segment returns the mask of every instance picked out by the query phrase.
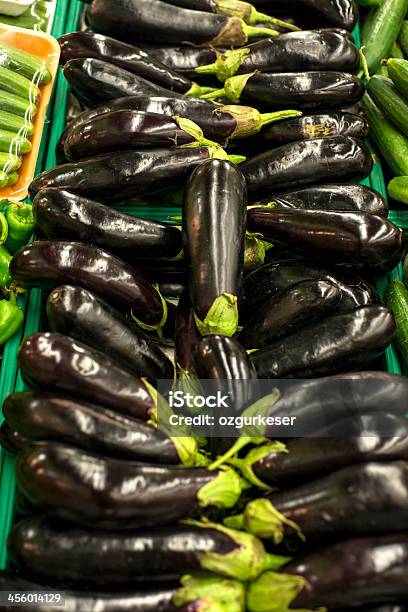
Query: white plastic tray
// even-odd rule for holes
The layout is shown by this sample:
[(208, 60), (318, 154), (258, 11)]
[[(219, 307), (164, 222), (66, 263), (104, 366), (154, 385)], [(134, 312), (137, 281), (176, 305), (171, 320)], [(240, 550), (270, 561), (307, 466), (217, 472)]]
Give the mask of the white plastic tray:
[(11, 16), (18, 16), (22, 14), (29, 6), (33, 4), (35, 0), (0, 0), (0, 14)]

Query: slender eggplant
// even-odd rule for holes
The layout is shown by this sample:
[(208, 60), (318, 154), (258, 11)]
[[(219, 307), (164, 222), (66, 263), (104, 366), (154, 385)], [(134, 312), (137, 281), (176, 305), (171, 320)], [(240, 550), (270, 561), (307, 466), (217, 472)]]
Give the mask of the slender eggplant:
[(241, 494), (242, 484), (239, 476), (230, 468), (210, 471), (205, 468), (190, 468), (174, 466), (162, 466), (103, 457), (60, 443), (47, 442), (22, 452), (17, 459), (16, 476), (18, 484), (27, 497), (51, 515), (93, 528), (123, 530), (174, 523), (208, 507), (223, 508), (233, 507)]
[(294, 32), (282, 34), (276, 39), (268, 38), (239, 49), (227, 51), (220, 55), (211, 63), (196, 68), (197, 74), (214, 74), (223, 81), (238, 74), (246, 74), (255, 71), (271, 73), (276, 72), (330, 70), (352, 72), (359, 66), (359, 55), (356, 46), (346, 37), (334, 30), (321, 30)]
[(163, 297), (168, 298), (180, 298), (184, 292), (186, 288), (186, 281), (183, 275), (178, 276), (180, 277), (172, 276), (168, 278), (164, 278), (158, 282), (158, 288), (160, 292)]
[(145, 420), (154, 419), (157, 410), (155, 393), (149, 385), (141, 379), (120, 368), (116, 363), (102, 353), (66, 336), (50, 333), (37, 333), (30, 336), (23, 341), (18, 354), (18, 362), (25, 380), (31, 385), (53, 393), (67, 394), (78, 399), (96, 403), (129, 416)]
[(360, 79), (348, 73), (333, 71), (288, 72), (274, 73), (259, 73), (255, 71), (248, 74), (238, 75), (227, 79), (222, 88), (207, 94), (203, 94), (202, 99), (213, 99), (225, 96), (234, 103), (243, 102), (265, 107), (269, 110), (275, 108), (281, 108), (289, 105), (292, 108), (308, 109), (313, 108), (340, 107), (345, 104), (351, 104), (361, 99), (364, 93), (364, 85)]
[(296, 284), (268, 299), (254, 315), (239, 334), (239, 340), (246, 348), (261, 348), (274, 341), (294, 333), (306, 326), (333, 312), (339, 304), (341, 296), (340, 288), (324, 280), (312, 280)]
[(194, 312), (191, 302), (189, 291), (187, 287), (182, 294), (177, 305), (175, 339), (175, 357), (178, 373), (181, 377), (185, 374), (189, 374), (193, 368), (193, 346), (201, 338), (195, 323)]
[(240, 290), (244, 264), (244, 249), (246, 222), (246, 191), (244, 178), (240, 170), (228, 162), (220, 160), (213, 160), (201, 165), (190, 177), (186, 186), (183, 209), (184, 248), (189, 265), (189, 275), (190, 293), (198, 329), (201, 334), (216, 333), (231, 336), (236, 332), (238, 323), (237, 301)]
[(140, 259), (148, 257), (152, 260), (164, 258), (173, 258), (179, 255), (182, 249), (182, 235), (180, 230), (170, 224), (148, 220), (129, 215), (112, 208), (64, 190), (50, 188), (39, 191), (33, 201), (33, 213), (37, 228), (41, 235), (50, 239), (62, 239), (82, 241), (99, 246), (135, 265)]
[(362, 212), (347, 212), (316, 210), (303, 210), (293, 209), (277, 210), (265, 208), (250, 208), (247, 217), (248, 229), (253, 232), (260, 233), (265, 240), (288, 247), (312, 258), (321, 260), (322, 256), (331, 264), (342, 264), (360, 268), (371, 268), (380, 267), (392, 270), (401, 258), (405, 243), (405, 239), (402, 230), (382, 217)]
[(317, 175), (320, 181), (361, 179), (369, 175), (373, 166), (372, 156), (367, 146), (360, 140), (344, 136), (334, 136), (330, 137), (289, 143), (261, 154), (250, 159), (241, 165), (241, 169), (246, 179), (248, 190), (251, 194), (268, 191), (281, 191), (314, 183)]
[(296, 333), (250, 354), (259, 378), (306, 378), (339, 373), (355, 369), (365, 365), (381, 354), (394, 338), (396, 328), (394, 318), (391, 311), (381, 306), (373, 305), (360, 307), (350, 312), (334, 314), (305, 328), (300, 333)]
[[(339, 184), (341, 183), (332, 183), (312, 186), (285, 192), (279, 194), (279, 197), (294, 208), (305, 209), (310, 209), (346, 211), (359, 211), (366, 212), (384, 217), (388, 216), (388, 204), (384, 197), (376, 190), (361, 184), (353, 183)], [(263, 205), (270, 203), (272, 198), (259, 203)]]
[[(40, 577), (44, 580), (56, 580), (76, 584), (125, 585), (140, 581), (152, 581), (176, 579), (190, 572), (212, 571), (223, 576), (243, 580), (254, 579), (265, 569), (275, 569), (287, 562), (287, 558), (267, 554), (262, 544), (256, 537), (212, 523), (199, 523), (192, 520), (190, 525), (179, 525), (145, 530), (116, 533), (105, 531), (91, 532), (42, 516), (20, 522), (9, 535), (9, 546), (14, 562), (27, 573)], [(32, 554), (26, 554), (31, 548)]]
[(196, 68), (215, 62), (219, 53), (224, 51), (224, 49), (207, 47), (185, 46), (172, 47), (172, 46), (141, 45), (141, 48), (145, 50), (148, 54), (169, 68), (182, 75), (188, 78), (193, 79), (198, 76)]
[(158, 149), (140, 151), (124, 151), (113, 154), (107, 154), (74, 163), (67, 163), (42, 173), (35, 178), (30, 186), (30, 193), (33, 197), (39, 191), (46, 188), (53, 187), (66, 190), (107, 203), (118, 203), (134, 197), (165, 189), (172, 185), (182, 184), (195, 167), (220, 151), (207, 147), (192, 148)]
[(253, 0), (252, 3), (257, 6), (263, 4), (267, 4), (269, 9), (274, 9), (282, 7), (285, 11), (290, 13), (294, 12), (298, 14), (300, 13), (319, 12), (328, 24), (351, 31), (354, 27), (358, 18), (358, 9), (354, 0)]
[(174, 368), (172, 363), (156, 344), (129, 318), (125, 317), (93, 293), (78, 286), (63, 285), (56, 288), (48, 296), (46, 308), (48, 320), (52, 331), (66, 335), (104, 353), (123, 368), (137, 375), (146, 377), (153, 382), (162, 379), (174, 379)]
[(65, 396), (38, 391), (10, 394), (3, 404), (3, 413), (10, 427), (32, 442), (48, 441), (63, 442), (87, 450), (104, 453), (108, 456), (163, 464), (193, 464), (196, 454), (196, 446), (193, 440), (182, 438), (170, 438), (144, 422), (94, 404), (88, 403)]
[(140, 326), (149, 329), (159, 328), (165, 323), (167, 315), (167, 303), (143, 275), (117, 257), (99, 248), (81, 242), (37, 240), (16, 252), (10, 264), (10, 270), (14, 279), (26, 287), (53, 288), (59, 284), (72, 283), (93, 291), (112, 305), (133, 316)]
[(4, 420), (0, 427), (0, 446), (8, 452), (14, 454), (27, 447), (28, 440), (24, 438), (21, 434), (16, 431)]
[(87, 58), (93, 58), (108, 62), (167, 89), (181, 94), (198, 96), (210, 88), (203, 88), (165, 65), (150, 55), (144, 50), (127, 44), (109, 37), (89, 31), (83, 32), (78, 31), (65, 34), (58, 39), (61, 49), (60, 64), (64, 65), (72, 59)]
[(176, 7), (156, 0), (93, 0), (88, 10), (88, 21), (93, 30), (132, 43), (138, 42), (151, 44), (153, 39), (156, 43), (175, 44), (186, 43), (201, 44), (209, 46), (241, 46), (247, 43), (249, 37), (273, 36), (279, 34), (275, 30), (267, 28), (256, 28), (247, 24), (241, 19), (237, 17), (230, 17)]

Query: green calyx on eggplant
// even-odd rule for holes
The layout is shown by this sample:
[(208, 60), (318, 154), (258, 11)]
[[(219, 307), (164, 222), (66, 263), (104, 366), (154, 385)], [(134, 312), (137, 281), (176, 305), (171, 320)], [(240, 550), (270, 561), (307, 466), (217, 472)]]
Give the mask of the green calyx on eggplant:
[[(249, 585), (247, 595), (247, 608), (249, 612), (271, 612), (289, 610), (289, 607), (296, 598), (298, 594), (308, 587), (307, 581), (300, 576), (267, 571)], [(297, 612), (313, 612), (313, 610), (302, 609)]]

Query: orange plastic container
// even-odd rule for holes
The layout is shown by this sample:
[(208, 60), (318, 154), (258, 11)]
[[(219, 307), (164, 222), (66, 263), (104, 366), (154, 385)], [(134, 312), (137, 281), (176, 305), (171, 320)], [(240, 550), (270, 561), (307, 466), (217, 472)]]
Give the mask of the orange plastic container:
[(57, 40), (45, 33), (31, 31), (26, 29), (0, 24), (0, 41), (36, 56), (42, 59), (52, 76), (52, 80), (46, 85), (41, 87), (41, 97), (37, 105), (38, 109), (34, 121), (34, 133), (31, 139), (32, 145), (32, 150), (22, 158), (23, 162), (19, 172), (19, 181), (14, 185), (0, 188), (0, 198), (6, 198), (16, 200), (22, 200), (28, 196), (28, 188), (34, 176), (46, 115), (47, 107), (50, 101), (53, 86), (59, 64), (60, 48)]

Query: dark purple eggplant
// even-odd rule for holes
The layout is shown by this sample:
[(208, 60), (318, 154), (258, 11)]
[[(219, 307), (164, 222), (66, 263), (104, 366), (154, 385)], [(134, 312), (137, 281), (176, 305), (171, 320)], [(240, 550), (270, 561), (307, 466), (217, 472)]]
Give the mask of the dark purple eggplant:
[(360, 268), (372, 268), (393, 269), (400, 259), (404, 250), (405, 240), (402, 230), (382, 217), (362, 212), (347, 212), (316, 210), (302, 210), (294, 209), (278, 210), (263, 208), (250, 208), (247, 216), (248, 230), (261, 234), (265, 240), (285, 246), (313, 259), (322, 260), (322, 258), (330, 264), (342, 264)]
[(193, 354), (192, 349), (196, 342), (201, 338), (195, 323), (194, 312), (192, 305), (188, 288), (186, 288), (181, 296), (177, 305), (176, 319), (175, 348), (175, 359), (178, 370), (178, 374), (182, 377), (185, 373), (189, 374), (193, 367)]
[(310, 12), (315, 17), (314, 11), (320, 14), (328, 24), (351, 31), (354, 27), (358, 18), (358, 9), (354, 0), (253, 0), (252, 3), (257, 6), (267, 5), (269, 11), (281, 8), (287, 13), (307, 14)]
[(136, 151), (124, 151), (113, 154), (107, 154), (74, 163), (67, 163), (42, 173), (35, 178), (30, 186), (30, 193), (33, 197), (40, 190), (51, 187), (67, 190), (106, 203), (119, 203), (134, 197), (168, 188), (171, 185), (181, 184), (196, 166), (209, 159), (212, 155), (208, 147), (191, 148), (159, 149)]
[(72, 399), (66, 396), (36, 391), (10, 394), (3, 404), (3, 413), (10, 427), (16, 432), (27, 437), (31, 442), (50, 441), (67, 443), (85, 450), (103, 453), (108, 456), (162, 464), (191, 464), (196, 454), (196, 446), (193, 440), (182, 438), (171, 438), (144, 422), (94, 404)]
[(193, 79), (197, 77), (196, 67), (211, 64), (216, 61), (218, 52), (223, 52), (225, 49), (214, 49), (209, 47), (181, 46), (174, 47), (170, 46), (141, 45), (141, 48), (145, 50), (148, 54), (174, 71), (188, 78)]
[[(378, 215), (382, 217), (387, 217), (388, 213), (388, 204), (384, 197), (376, 190), (361, 184), (353, 183), (340, 184), (340, 183), (317, 185), (288, 191), (278, 194), (278, 197), (292, 207), (300, 209), (315, 209), (324, 210), (364, 212)], [(258, 204), (263, 205), (271, 202), (273, 196)], [(278, 201), (277, 208), (281, 205)]]
[(165, 322), (167, 314), (166, 302), (144, 276), (122, 260), (99, 248), (81, 242), (37, 240), (16, 252), (10, 264), (10, 270), (13, 278), (27, 288), (35, 287), (49, 289), (61, 284), (76, 284), (92, 291), (123, 312), (131, 314), (146, 330), (161, 327)]
[(334, 30), (317, 30), (285, 33), (276, 38), (268, 38), (239, 49), (227, 51), (215, 58), (212, 63), (197, 67), (196, 72), (200, 74), (216, 74), (222, 81), (237, 74), (246, 74), (256, 71), (269, 73), (278, 72), (331, 70), (347, 72), (352, 72), (359, 66), (359, 54), (355, 44), (346, 37)]
[(41, 507), (51, 515), (93, 528), (123, 530), (174, 523), (208, 507), (227, 508), (234, 506), (240, 496), (242, 485), (239, 477), (232, 469), (209, 471), (205, 468), (189, 468), (174, 466), (162, 466), (103, 457), (59, 443), (47, 442), (25, 451), (18, 456), (16, 468), (16, 477), (18, 485), (30, 501)]
[(186, 279), (183, 274), (182, 274), (177, 277), (176, 275), (166, 278), (162, 278), (158, 283), (158, 288), (162, 296), (166, 298), (180, 298), (184, 292), (186, 288)]
[(394, 338), (396, 328), (394, 318), (391, 311), (381, 306), (372, 305), (360, 307), (350, 312), (334, 314), (268, 346), (251, 353), (251, 359), (256, 369), (259, 378), (308, 378), (349, 371), (363, 366), (381, 354)]
[(304, 186), (315, 183), (317, 177), (319, 181), (361, 179), (369, 175), (373, 166), (373, 162), (370, 150), (362, 141), (347, 136), (334, 136), (332, 137), (290, 143), (261, 154), (250, 159), (241, 165), (241, 169), (246, 179), (249, 193), (270, 192), (276, 192)]
[(274, 341), (287, 336), (300, 330), (307, 325), (319, 320), (334, 311), (340, 302), (341, 294), (339, 288), (329, 282), (322, 280), (307, 281), (291, 286), (287, 289), (273, 296), (262, 305), (245, 326), (239, 335), (239, 340), (246, 348), (260, 348)]
[(117, 533), (107, 531), (91, 532), (41, 516), (20, 522), (10, 533), (8, 545), (14, 563), (27, 574), (38, 577), (42, 580), (58, 581), (70, 584), (95, 585), (124, 585), (139, 582), (177, 579), (187, 573), (214, 569), (216, 573), (230, 578), (243, 580), (254, 579), (264, 570), (271, 566), (285, 563), (286, 559), (267, 555), (261, 543), (254, 537), (211, 523), (197, 523), (167, 527), (157, 527), (153, 530), (141, 530)]
[(274, 30), (253, 27), (246, 24), (243, 20), (239, 18), (186, 9), (166, 4), (157, 0), (98, 0), (93, 0), (88, 11), (88, 20), (93, 30), (134, 44), (135, 42), (175, 44), (185, 43), (204, 44), (211, 46), (241, 46), (247, 43), (248, 37), (255, 36), (259, 37), (277, 34)]
[(28, 442), (22, 435), (17, 432), (4, 420), (0, 427), (0, 445), (3, 449), (12, 454), (16, 454), (27, 446)]
[(246, 224), (246, 191), (244, 178), (239, 169), (226, 161), (213, 160), (201, 165), (190, 177), (185, 189), (183, 216), (184, 248), (189, 267), (189, 282), (191, 298), (195, 313), (196, 323), (201, 334), (216, 333), (231, 336), (236, 332), (238, 323), (237, 299), (240, 291), (244, 265), (244, 247)]
[(269, 110), (286, 107), (303, 109), (337, 107), (356, 102), (364, 95), (364, 86), (361, 80), (357, 77), (348, 73), (333, 71), (310, 71), (308, 72), (252, 73), (234, 76), (227, 79), (222, 88), (202, 96), (203, 99), (214, 99), (225, 96), (234, 103), (242, 102), (264, 107)]
[(182, 249), (182, 235), (179, 229), (169, 224), (140, 218), (123, 213), (115, 209), (64, 190), (49, 188), (39, 191), (33, 201), (33, 213), (38, 231), (45, 237), (49, 239), (57, 239), (76, 240), (99, 246), (120, 257), (124, 260), (137, 265), (141, 259), (148, 257), (152, 260), (164, 258), (173, 258), (179, 255)]
[(146, 420), (156, 417), (156, 403), (151, 388), (141, 379), (120, 368), (116, 363), (102, 353), (66, 336), (50, 333), (36, 333), (26, 338), (19, 349), (18, 362), (24, 379), (31, 385), (53, 393), (67, 394), (78, 399), (96, 403), (135, 418)]
[(172, 380), (174, 376), (174, 368), (172, 363), (156, 344), (129, 318), (124, 316), (90, 291), (77, 286), (64, 285), (56, 288), (48, 296), (46, 310), (49, 323), (52, 331), (65, 335), (85, 343), (89, 346), (104, 353), (123, 368), (137, 375), (146, 377), (153, 382), (162, 379)]

